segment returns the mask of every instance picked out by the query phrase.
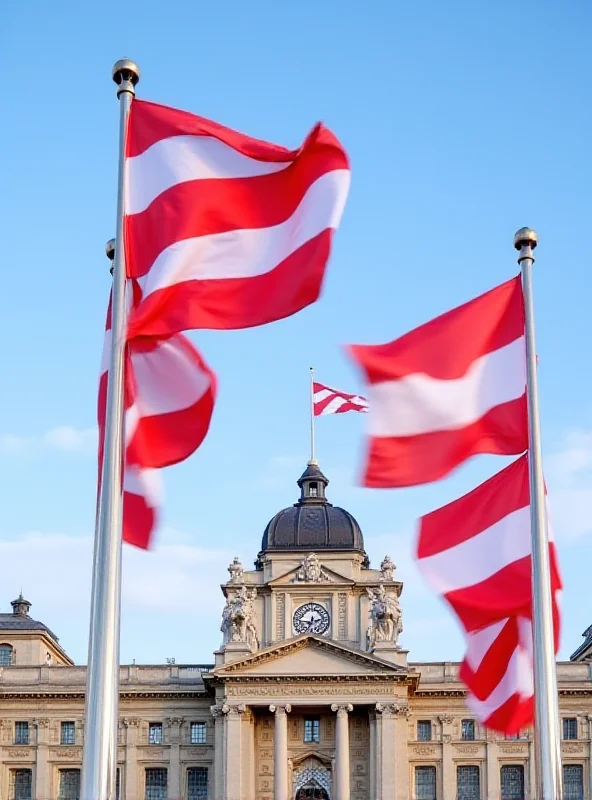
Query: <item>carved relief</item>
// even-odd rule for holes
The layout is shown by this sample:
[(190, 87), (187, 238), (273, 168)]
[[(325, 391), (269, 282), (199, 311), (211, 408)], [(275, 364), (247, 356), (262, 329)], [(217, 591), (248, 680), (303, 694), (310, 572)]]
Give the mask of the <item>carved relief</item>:
[(375, 707), (376, 713), (387, 714), (391, 714), (394, 716), (404, 716), (408, 718), (411, 713), (407, 701), (399, 701), (399, 702), (390, 704), (376, 703)]
[(224, 703), (222, 706), (222, 713), (231, 717), (241, 715), (246, 712), (246, 705), (241, 703), (242, 704), (231, 705)]
[(309, 553), (302, 562), (300, 567), (292, 582), (297, 582), (318, 583), (324, 581), (331, 581), (328, 573), (323, 569), (319, 560), (315, 553)]
[(387, 554), (381, 563), (380, 567), (382, 575), (381, 578), (383, 580), (390, 581), (394, 581), (394, 572), (396, 568), (395, 564)]
[(357, 685), (353, 683), (347, 686), (324, 685), (320, 683), (312, 685), (304, 683), (300, 684), (282, 684), (280, 686), (250, 684), (246, 685), (228, 686), (226, 692), (229, 697), (275, 697), (279, 695), (292, 697), (311, 696), (338, 696), (349, 695), (354, 699), (359, 696), (375, 697), (377, 695), (386, 695), (393, 694), (393, 685), (373, 683), (369, 685)]
[(443, 714), (438, 717), (439, 721), (443, 724), (451, 724), (453, 721), (453, 716), (449, 714)]
[(11, 749), (5, 752), (9, 757), (20, 758), (26, 758), (31, 756), (31, 750), (23, 749)]
[(473, 755), (478, 753), (480, 749), (478, 745), (456, 745), (456, 750), (460, 753), (468, 755)]
[(402, 614), (396, 594), (388, 594), (382, 584), (377, 589), (367, 588), (367, 593), (370, 600), (369, 616), (370, 618), (367, 633), (367, 646), (369, 650), (379, 642), (392, 642), (397, 646), (398, 638), (403, 629), (402, 620)]
[(59, 748), (52, 750), (53, 757), (59, 758), (65, 758), (72, 759), (81, 758), (82, 754), (81, 748)]
[(259, 640), (256, 628), (253, 603), (257, 595), (256, 587), (250, 590), (243, 584), (240, 588), (229, 593), (223, 612), (221, 630), (223, 634), (223, 643), (236, 642), (246, 642), (254, 652), (259, 648)]
[(338, 638), (344, 641), (347, 637), (346, 617), (347, 605), (347, 595), (344, 593), (338, 593)]
[(433, 746), (421, 745), (417, 745), (413, 747), (413, 753), (420, 756), (433, 756), (437, 749)]
[(568, 754), (580, 754), (584, 752), (584, 748), (583, 745), (574, 743), (566, 744), (564, 743), (562, 747), (563, 753)]
[(507, 754), (526, 754), (526, 747), (522, 745), (516, 745), (499, 743), (499, 747), (500, 751)]
[(285, 594), (278, 594), (276, 598), (276, 639), (279, 640), (284, 638), (285, 624)]

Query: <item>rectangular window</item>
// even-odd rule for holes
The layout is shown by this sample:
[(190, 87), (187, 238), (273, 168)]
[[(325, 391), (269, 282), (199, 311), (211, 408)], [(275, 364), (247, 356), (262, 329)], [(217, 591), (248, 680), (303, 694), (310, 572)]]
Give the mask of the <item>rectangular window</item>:
[(163, 728), (162, 723), (149, 723), (149, 745), (161, 745), (163, 742)]
[(584, 800), (583, 766), (574, 764), (565, 764), (563, 767), (563, 800)]
[(457, 767), (457, 800), (480, 800), (480, 770), (478, 766), (471, 765), (469, 766), (461, 766)]
[(195, 767), (187, 769), (187, 800), (208, 800), (208, 769), (205, 767)]
[(417, 737), (418, 741), (432, 741), (432, 725), (431, 721), (427, 720), (422, 720), (417, 722)]
[(60, 743), (63, 745), (75, 745), (75, 722), (61, 722), (61, 734)]
[(15, 744), (24, 745), (28, 745), (30, 740), (29, 735), (29, 723), (17, 721), (15, 724), (15, 736), (14, 740)]
[(577, 718), (563, 718), (563, 740), (573, 740), (578, 738), (577, 723)]
[(190, 730), (190, 744), (206, 744), (207, 735), (206, 734), (206, 724), (203, 722), (192, 722)]
[(475, 740), (475, 724), (474, 720), (470, 719), (463, 719), (461, 725), (461, 736), (462, 740), (470, 741)]
[(116, 800), (120, 800), (120, 781), (121, 779), (120, 774), (120, 770), (121, 769), (117, 768), (116, 773)]
[(59, 772), (59, 795), (58, 800), (80, 800), (80, 769), (66, 769)]
[(320, 743), (320, 720), (317, 718), (307, 718), (304, 723), (304, 743)]
[(500, 771), (501, 795), (501, 800), (524, 800), (525, 796), (525, 787), (524, 766), (520, 765), (503, 765)]
[(13, 649), (11, 645), (2, 644), (0, 647), (0, 666), (9, 666), (13, 664)]
[(29, 769), (16, 769), (10, 771), (9, 800), (32, 800), (32, 771)]
[(166, 800), (167, 796), (167, 772), (166, 768), (147, 768), (145, 772), (145, 800)]
[(417, 766), (415, 769), (415, 800), (436, 800), (436, 768), (433, 766)]

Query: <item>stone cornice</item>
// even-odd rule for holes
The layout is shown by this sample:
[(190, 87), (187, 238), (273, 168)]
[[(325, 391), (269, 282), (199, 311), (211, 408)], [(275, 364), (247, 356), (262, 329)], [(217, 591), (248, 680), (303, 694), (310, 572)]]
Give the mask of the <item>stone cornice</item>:
[(413, 679), (404, 674), (399, 675), (395, 674), (391, 675), (383, 673), (377, 673), (365, 675), (333, 675), (328, 673), (321, 675), (297, 676), (293, 675), (263, 675), (217, 676), (217, 682), (229, 686), (257, 683), (263, 683), (272, 686), (279, 687), (284, 683), (302, 683), (306, 684), (317, 683), (351, 683), (386, 682), (407, 685), (413, 685)]
[[(24, 691), (0, 691), (0, 700), (28, 700), (32, 699), (39, 700), (49, 699), (68, 700), (85, 700), (85, 693), (81, 691), (72, 692), (55, 690), (47, 691), (22, 690)], [(120, 692), (120, 700), (151, 699), (212, 699), (212, 693), (208, 691), (176, 691), (142, 690), (144, 691)]]

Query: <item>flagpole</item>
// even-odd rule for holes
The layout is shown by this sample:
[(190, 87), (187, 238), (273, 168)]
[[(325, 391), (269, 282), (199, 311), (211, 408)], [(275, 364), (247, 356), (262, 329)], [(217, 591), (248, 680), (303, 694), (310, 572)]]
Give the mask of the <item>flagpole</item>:
[(140, 71), (134, 62), (125, 59), (116, 62), (111, 75), (118, 86), (117, 93), (120, 103), (119, 158), (116, 231), (111, 309), (111, 347), (107, 389), (103, 463), (96, 521), (91, 604), (81, 794), (81, 800), (112, 800), (115, 796), (119, 687), (119, 660), (123, 499), (124, 401), (124, 342), (126, 322), (125, 287), (126, 279), (124, 241), (125, 146), (128, 118)]
[(561, 752), (551, 586), (551, 577), (541, 442), (532, 279), (533, 253), (538, 241), (536, 231), (523, 227), (514, 236), (514, 246), (519, 252), (518, 260), (521, 270), (525, 310), (525, 332), (527, 367), (527, 395), (529, 434), (530, 503), (531, 511), (533, 615), (535, 708), (536, 797), (540, 800), (562, 800), (562, 777)]
[(309, 367), (310, 375), (310, 457), (309, 464), (316, 465), (317, 461), (315, 455), (315, 435), (314, 412), (314, 367)]

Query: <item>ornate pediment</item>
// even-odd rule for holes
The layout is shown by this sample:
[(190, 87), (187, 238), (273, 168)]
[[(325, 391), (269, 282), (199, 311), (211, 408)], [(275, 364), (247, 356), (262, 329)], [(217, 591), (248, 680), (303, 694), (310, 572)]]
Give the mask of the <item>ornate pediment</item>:
[(352, 587), (356, 582), (351, 579), (346, 577), (324, 565), (320, 566), (320, 571), (317, 576), (306, 571), (305, 566), (302, 564), (269, 581), (268, 586), (272, 587), (287, 586), (293, 587), (302, 586), (310, 587), (313, 586), (321, 586), (331, 584), (345, 584)]
[(212, 671), (212, 675), (221, 678), (242, 676), (249, 678), (272, 676), (276, 677), (297, 678), (301, 676), (313, 679), (317, 676), (327, 677), (332, 676), (398, 676), (407, 674), (405, 669), (372, 655), (318, 636), (310, 635), (303, 635), (266, 648), (251, 656), (217, 667)]

